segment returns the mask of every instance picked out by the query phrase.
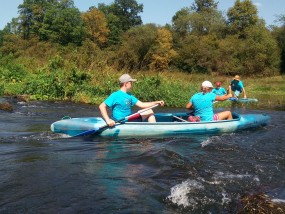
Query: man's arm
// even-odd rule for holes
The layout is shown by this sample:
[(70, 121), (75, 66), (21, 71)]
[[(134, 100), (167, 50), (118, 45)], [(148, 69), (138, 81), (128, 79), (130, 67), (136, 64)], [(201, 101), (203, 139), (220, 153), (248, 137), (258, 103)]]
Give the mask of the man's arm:
[(193, 107), (192, 103), (188, 102), (186, 106), (186, 109), (191, 109), (192, 105)]
[(157, 104), (160, 104), (162, 107), (164, 105), (164, 101), (160, 100), (162, 101), (147, 102), (144, 102), (138, 101), (135, 105), (141, 108), (148, 108)]
[(110, 118), (107, 112), (107, 106), (103, 101), (99, 106), (100, 111), (102, 116), (106, 122), (109, 126), (113, 126), (115, 125), (115, 121), (111, 119)]
[(221, 96), (216, 96), (216, 99), (214, 100), (219, 101), (223, 101), (228, 99), (232, 97), (232, 95), (230, 92), (229, 94)]

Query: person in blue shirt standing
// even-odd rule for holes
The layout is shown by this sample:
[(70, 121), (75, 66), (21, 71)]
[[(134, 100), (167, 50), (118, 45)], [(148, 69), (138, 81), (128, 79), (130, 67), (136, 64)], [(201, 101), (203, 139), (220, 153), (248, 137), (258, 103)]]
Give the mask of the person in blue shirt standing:
[[(216, 101), (223, 101), (228, 99), (233, 96), (231, 95), (233, 94), (222, 95), (224, 96), (219, 96), (212, 92), (213, 87), (212, 83), (208, 81), (204, 81), (201, 88), (201, 92), (194, 94), (190, 99), (186, 106), (187, 109), (194, 108), (194, 115), (196, 116), (195, 120), (198, 121), (196, 120), (197, 116), (201, 121), (209, 121), (224, 120), (228, 120), (232, 119), (232, 113), (229, 111), (225, 111), (214, 114), (213, 107), (213, 102)], [(192, 121), (191, 115), (188, 120)]]
[(216, 82), (216, 88), (215, 88), (211, 91), (217, 95), (221, 96), (227, 94), (226, 90), (222, 87), (221, 86), (221, 82)]
[(245, 90), (243, 83), (240, 79), (240, 76), (239, 75), (235, 75), (234, 79), (232, 80), (230, 85), (229, 88), (234, 94), (234, 97), (237, 98), (239, 97), (240, 93), (243, 93), (243, 98), (247, 98)]
[[(131, 114), (131, 107), (135, 105), (141, 108), (148, 108), (157, 104), (164, 105), (164, 101), (144, 102), (139, 101), (137, 98), (130, 93), (134, 82), (138, 80), (131, 78), (130, 74), (124, 74), (119, 78), (120, 84), (120, 90), (114, 92), (103, 102), (99, 106), (100, 111), (104, 119), (109, 126), (115, 126), (115, 120), (119, 120)], [(142, 113), (141, 114), (141, 121), (148, 119), (148, 122), (156, 122), (155, 115), (154, 117), (154, 113), (151, 109), (147, 111)], [(107, 112), (107, 108), (111, 108), (112, 112), (111, 119)]]

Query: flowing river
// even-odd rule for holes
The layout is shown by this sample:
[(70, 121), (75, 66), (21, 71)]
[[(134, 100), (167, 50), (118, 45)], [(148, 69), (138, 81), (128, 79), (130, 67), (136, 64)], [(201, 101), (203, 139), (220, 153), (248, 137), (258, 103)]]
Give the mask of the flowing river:
[[(164, 138), (96, 138), (89, 140), (78, 138), (69, 138), (50, 132), (50, 124), (67, 115), (71, 117), (100, 116), (97, 106), (68, 103), (40, 102), (19, 103), (14, 104), (14, 109), (12, 113), (0, 111), (0, 213), (157, 213), (236, 213), (241, 206), (241, 198), (245, 195), (266, 194), (271, 201), (283, 204), (285, 199), (285, 111), (281, 109), (277, 110), (245, 107), (231, 109), (239, 113), (268, 113), (271, 117), (271, 123), (266, 127), (234, 133), (215, 136), (199, 136)], [(155, 108), (155, 112), (172, 111), (186, 111), (182, 109)]]

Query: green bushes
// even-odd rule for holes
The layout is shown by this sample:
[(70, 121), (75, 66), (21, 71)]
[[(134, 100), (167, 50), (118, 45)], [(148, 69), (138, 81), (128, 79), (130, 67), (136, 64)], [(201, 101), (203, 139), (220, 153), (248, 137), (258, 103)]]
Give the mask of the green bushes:
[(134, 86), (133, 93), (136, 97), (142, 101), (165, 100), (166, 106), (179, 107), (185, 106), (190, 97), (199, 90), (197, 85), (190, 84), (186, 84), (180, 80), (169, 80), (164, 78), (159, 74), (155, 76), (150, 76), (142, 75), (141, 77), (137, 77), (138, 81)]
[(21, 82), (21, 81), (25, 76), (27, 73), (23, 65), (19, 64), (15, 64), (13, 61), (14, 58), (13, 55), (9, 55), (3, 56), (0, 55), (0, 71), (1, 75), (0, 78), (5, 81), (17, 82)]
[(25, 86), (23, 92), (27, 94), (34, 94), (36, 99), (44, 100), (51, 99), (58, 99), (63, 100), (67, 99), (72, 100), (72, 98), (76, 93), (82, 89), (84, 84), (88, 84), (90, 80), (89, 75), (74, 68), (70, 70), (72, 71), (68, 71), (61, 69), (56, 69), (49, 72), (43, 71), (39, 71), (39, 74), (32, 74), (27, 78), (25, 82)]
[(4, 93), (4, 84), (0, 84), (0, 95), (1, 97)]

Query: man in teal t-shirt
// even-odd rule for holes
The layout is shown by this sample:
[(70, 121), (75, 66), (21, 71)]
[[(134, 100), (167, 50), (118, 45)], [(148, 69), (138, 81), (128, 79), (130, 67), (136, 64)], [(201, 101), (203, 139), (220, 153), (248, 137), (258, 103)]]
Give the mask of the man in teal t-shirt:
[(190, 99), (188, 104), (187, 102), (186, 108), (189, 109), (192, 107), (194, 108), (194, 115), (199, 117), (201, 121), (226, 120), (232, 119), (232, 115), (230, 111), (218, 112), (220, 113), (214, 114), (213, 107), (213, 102), (216, 101), (223, 101), (233, 96), (230, 94), (219, 96), (217, 95), (212, 92), (213, 87), (212, 83), (208, 81), (204, 81), (201, 88), (201, 92), (194, 94)]
[[(119, 78), (120, 84), (120, 90), (117, 91), (113, 93), (102, 103), (99, 106), (102, 116), (106, 122), (109, 126), (113, 126), (115, 125), (115, 121), (118, 120), (122, 119), (130, 115), (131, 113), (131, 107), (135, 105), (141, 108), (148, 108), (157, 104), (164, 105), (164, 101), (142, 102), (140, 101), (130, 93), (132, 86), (135, 81), (137, 81), (136, 79), (132, 79), (130, 75), (126, 74), (124, 74)], [(148, 122), (156, 122), (155, 115), (154, 117), (154, 113), (151, 109), (147, 111), (142, 113), (141, 114), (141, 119), (143, 120), (148, 119)], [(111, 119), (109, 116), (107, 112), (107, 108), (111, 108), (112, 112), (112, 114)]]
[(241, 92), (242, 94), (243, 92), (243, 97), (246, 98), (247, 98), (245, 90), (245, 88), (242, 81), (240, 79), (239, 75), (235, 75), (235, 76), (231, 82), (230, 87), (229, 87), (234, 94), (234, 97), (238, 98)]
[(213, 89), (212, 92), (219, 96), (221, 96), (227, 94), (226, 90), (222, 87), (221, 86), (221, 82), (216, 82), (216, 88)]
[(112, 118), (115, 120), (119, 120), (131, 114), (131, 107), (135, 105), (138, 101), (138, 99), (128, 92), (125, 92), (121, 90), (118, 90), (110, 95), (104, 102), (107, 106), (111, 108), (112, 112)]

